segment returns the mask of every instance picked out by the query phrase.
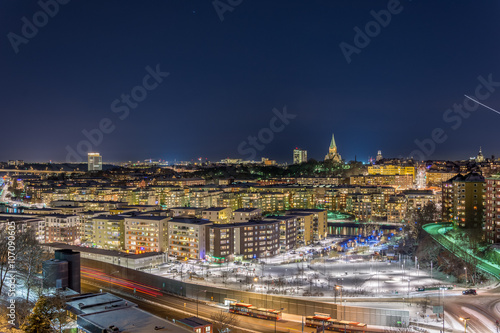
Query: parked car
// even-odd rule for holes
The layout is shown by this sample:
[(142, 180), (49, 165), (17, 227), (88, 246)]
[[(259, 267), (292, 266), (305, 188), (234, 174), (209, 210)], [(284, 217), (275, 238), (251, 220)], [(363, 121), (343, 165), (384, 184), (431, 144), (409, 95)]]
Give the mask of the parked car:
[(465, 295), (477, 295), (477, 293), (475, 289), (470, 289), (462, 291), (462, 294)]

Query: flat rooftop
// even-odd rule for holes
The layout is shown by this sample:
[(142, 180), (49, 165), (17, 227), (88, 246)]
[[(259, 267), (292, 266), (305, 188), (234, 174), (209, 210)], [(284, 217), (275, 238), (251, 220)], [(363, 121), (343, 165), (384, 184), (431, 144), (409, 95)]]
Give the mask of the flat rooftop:
[(127, 301), (119, 297), (109, 293), (100, 293), (96, 294), (90, 294), (73, 297), (66, 301), (66, 304), (74, 309), (73, 312), (81, 314), (90, 314), (100, 312), (111, 309), (116, 309), (120, 307), (132, 306), (133, 307), (137, 306), (137, 304)]
[(213, 207), (209, 208), (203, 209), (203, 211), (221, 211), (229, 208), (227, 207)]
[(160, 221), (169, 219), (169, 217), (165, 216), (151, 216), (139, 215), (135, 215), (137, 216), (126, 217), (126, 219), (146, 220), (155, 221)]
[(159, 317), (155, 316), (135, 307), (126, 307), (92, 314), (83, 315), (79, 316), (79, 320), (85, 321), (95, 327), (103, 330), (113, 326), (118, 328), (119, 332), (136, 333), (147, 333), (170, 332), (188, 332), (188, 330), (180, 327)]
[(176, 332), (182, 332), (187, 330), (161, 318), (139, 309), (135, 303), (129, 302), (117, 296), (107, 293), (100, 294), (89, 294), (72, 298), (66, 302), (72, 311), (78, 315), (77, 321), (79, 326), (96, 331), (103, 331), (113, 326), (118, 328), (118, 332), (137, 333)]

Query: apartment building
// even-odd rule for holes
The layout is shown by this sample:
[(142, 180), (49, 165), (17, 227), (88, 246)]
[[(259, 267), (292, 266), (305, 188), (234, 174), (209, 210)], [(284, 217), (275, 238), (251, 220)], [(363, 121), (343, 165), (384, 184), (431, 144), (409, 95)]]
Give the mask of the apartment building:
[(245, 260), (271, 257), (277, 255), (279, 252), (280, 226), (280, 221), (276, 220), (260, 221), (254, 220), (237, 224), (234, 227), (234, 253), (235, 257), (239, 256)]
[(426, 174), (426, 184), (428, 187), (432, 186), (436, 186), (440, 187), (441, 186), (443, 182), (445, 182), (459, 174), (457, 172), (453, 172), (431, 171), (427, 171)]
[(407, 206), (408, 210), (417, 210), (421, 209), (430, 202), (436, 201), (436, 197), (433, 192), (434, 191), (428, 190), (407, 190), (402, 192), (406, 196), (407, 200)]
[(326, 237), (327, 230), (326, 229), (326, 211), (320, 210), (291, 210), (287, 211), (285, 216), (293, 216), (296, 220), (296, 246), (302, 246), (309, 245), (316, 241), (317, 241)]
[(231, 222), (234, 223), (242, 223), (261, 218), (262, 214), (262, 210), (259, 208), (239, 208), (241, 209), (234, 210), (232, 213)]
[(207, 208), (202, 211), (202, 218), (208, 220), (212, 221), (215, 224), (227, 224), (231, 222), (232, 212), (231, 208), (225, 207), (214, 207), (210, 208)]
[(70, 215), (56, 214), (54, 215), (48, 215), (44, 217), (45, 221), (45, 242), (49, 243), (54, 242), (59, 242), (68, 244), (72, 245), (76, 245), (80, 244), (80, 217), (77, 215)]
[(125, 244), (125, 217), (118, 215), (101, 215), (91, 219), (93, 232), (88, 241), (95, 247), (110, 250), (118, 250), (118, 251), (126, 249)]
[(275, 220), (279, 221), (279, 248), (280, 254), (296, 248), (297, 242), (298, 220), (296, 216), (292, 215), (286, 216), (272, 216), (265, 219), (265, 221), (270, 220)]
[(485, 211), (485, 238), (488, 243), (493, 244), (500, 243), (500, 175), (494, 175), (486, 179)]
[(209, 228), (213, 223), (207, 220), (194, 218), (174, 217), (168, 223), (168, 256), (174, 256), (180, 259), (206, 259)]
[(209, 227), (209, 231), (207, 251), (207, 257), (211, 262), (222, 263), (229, 261), (234, 260), (234, 254), (235, 252), (234, 247), (235, 241), (234, 236), (235, 224), (214, 224)]
[(368, 167), (368, 174), (371, 175), (411, 175), (415, 180), (415, 173), (416, 175), (415, 167), (411, 166), (391, 165), (374, 165)]
[(371, 220), (372, 216), (372, 194), (362, 194), (358, 193), (356, 194), (351, 194), (347, 196), (346, 203), (346, 211), (354, 215), (355, 215), (356, 219), (360, 221), (367, 221)]
[(453, 181), (453, 221), (455, 225), (464, 228), (482, 228), (483, 224), (484, 202), (484, 196), (485, 180), (483, 176), (478, 173), (472, 172), (464, 176), (455, 178)]
[(170, 208), (170, 210), (172, 217), (184, 216), (189, 217), (201, 218), (204, 210), (203, 208), (193, 207), (189, 207), (185, 206), (187, 207), (174, 207)]
[(399, 194), (390, 197), (386, 205), (387, 217), (387, 222), (391, 222), (396, 223), (402, 222), (406, 218), (407, 204), (407, 199), (405, 195)]
[(125, 232), (124, 241), (126, 250), (133, 253), (158, 252), (164, 252), (167, 250), (168, 238), (168, 224), (169, 218), (164, 216), (134, 216), (125, 218)]

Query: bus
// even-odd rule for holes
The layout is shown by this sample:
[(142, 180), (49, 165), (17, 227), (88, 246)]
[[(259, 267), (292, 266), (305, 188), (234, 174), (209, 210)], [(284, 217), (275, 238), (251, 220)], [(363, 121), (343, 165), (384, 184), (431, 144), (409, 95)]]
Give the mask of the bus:
[(272, 309), (257, 308), (251, 304), (243, 303), (232, 303), (229, 307), (229, 312), (244, 315), (250, 316), (258, 318), (270, 320), (277, 321), (282, 319), (282, 312)]
[(356, 322), (334, 319), (327, 315), (318, 313), (313, 316), (306, 316), (306, 326), (317, 328), (321, 328), (324, 326), (325, 330), (337, 332), (356, 333), (363, 333), (367, 332), (367, 324)]

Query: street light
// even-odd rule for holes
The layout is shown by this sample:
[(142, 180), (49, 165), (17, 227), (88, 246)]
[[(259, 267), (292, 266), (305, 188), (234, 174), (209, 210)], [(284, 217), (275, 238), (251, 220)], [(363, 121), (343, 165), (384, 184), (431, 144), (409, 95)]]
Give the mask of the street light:
[(467, 267), (464, 267), (465, 275), (465, 284), (467, 284)]
[(471, 319), (468, 317), (460, 317), (459, 319), (462, 321), (464, 321), (464, 333), (468, 332), (467, 331), (467, 321)]
[[(343, 300), (342, 292), (342, 288), (343, 290), (342, 286), (338, 285), (336, 285), (335, 288), (336, 290), (340, 290), (340, 294), (341, 298), (340, 303), (342, 306), (342, 298)], [(344, 314), (345, 312), (345, 307), (344, 309)]]
[(410, 279), (408, 279), (408, 300), (410, 305), (411, 305), (410, 294)]
[(199, 293), (201, 292), (205, 292), (206, 294), (207, 290), (200, 290), (196, 293), (197, 297), (197, 316), (198, 318), (199, 310)]

